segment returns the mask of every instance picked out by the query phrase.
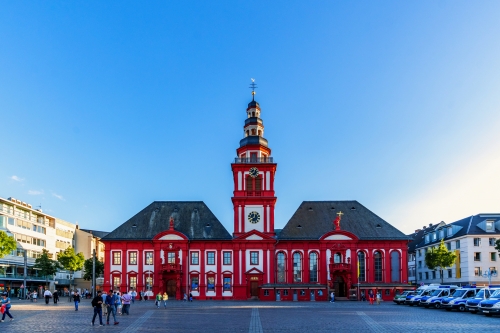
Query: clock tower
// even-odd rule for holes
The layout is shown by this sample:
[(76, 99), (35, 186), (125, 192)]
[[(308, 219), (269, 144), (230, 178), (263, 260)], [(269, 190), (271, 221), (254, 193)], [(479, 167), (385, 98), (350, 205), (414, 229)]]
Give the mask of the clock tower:
[(256, 84), (252, 83), (252, 99), (246, 110), (246, 118), (243, 130), (244, 136), (240, 143), (235, 160), (231, 165), (234, 182), (234, 188), (232, 200), (234, 211), (234, 237), (240, 236), (251, 231), (255, 230), (270, 236), (275, 236), (274, 229), (274, 211), (276, 199), (274, 188), (274, 180), (277, 164), (273, 162), (267, 140), (264, 137), (264, 126), (261, 117), (261, 110), (259, 104), (254, 100)]

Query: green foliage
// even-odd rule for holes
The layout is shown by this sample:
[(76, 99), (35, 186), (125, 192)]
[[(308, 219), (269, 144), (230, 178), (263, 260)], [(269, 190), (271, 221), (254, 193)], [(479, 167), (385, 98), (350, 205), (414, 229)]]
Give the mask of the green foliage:
[(1, 258), (7, 255), (13, 251), (17, 249), (17, 243), (13, 237), (7, 235), (7, 233), (3, 231), (0, 231), (0, 258)]
[[(85, 260), (84, 267), (84, 277), (83, 275), (84, 280), (88, 280), (86, 281), (92, 280), (92, 274), (93, 262), (92, 258)], [(104, 273), (104, 264), (96, 258), (95, 265), (95, 271), (96, 277)]]
[(68, 248), (58, 254), (58, 261), (64, 269), (72, 272), (77, 271), (83, 268), (84, 263), (85, 259), (83, 253), (81, 253), (75, 254), (74, 248), (70, 247), (68, 247)]
[(34, 268), (39, 269), (41, 274), (46, 276), (46, 280), (48, 280), (48, 276), (55, 275), (58, 270), (62, 268), (61, 267), (57, 261), (50, 259), (48, 250), (44, 249), (42, 251), (42, 255), (38, 258), (35, 261), (35, 263)]
[(497, 239), (496, 242), (495, 248), (499, 253), (500, 255), (500, 239)]
[(441, 240), (440, 245), (436, 248), (433, 247), (428, 250), (425, 256), (425, 263), (428, 268), (432, 270), (437, 269), (441, 272), (441, 283), (443, 283), (444, 276), (443, 274), (443, 270), (452, 266), (456, 259), (456, 254), (452, 252), (448, 251), (444, 243), (444, 240)]

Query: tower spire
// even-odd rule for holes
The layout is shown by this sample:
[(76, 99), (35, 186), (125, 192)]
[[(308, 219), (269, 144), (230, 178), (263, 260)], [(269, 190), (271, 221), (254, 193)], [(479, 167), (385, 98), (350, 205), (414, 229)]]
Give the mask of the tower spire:
[(258, 88), (255, 83), (255, 79), (253, 78), (251, 78), (252, 84), (251, 82), (250, 87), (252, 90), (252, 101), (254, 101), (254, 99), (255, 93), (256, 95), (255, 89)]

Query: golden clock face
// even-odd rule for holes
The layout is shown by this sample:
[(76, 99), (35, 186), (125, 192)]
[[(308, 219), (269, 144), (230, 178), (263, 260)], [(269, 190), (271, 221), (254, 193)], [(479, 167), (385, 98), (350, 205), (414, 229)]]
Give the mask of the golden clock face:
[(258, 176), (259, 175), (259, 171), (256, 167), (252, 167), (251, 169), (250, 167), (249, 174), (250, 176), (254, 178)]
[(255, 224), (259, 222), (260, 220), (260, 214), (257, 212), (253, 211), (248, 214), (248, 221), (251, 223)]

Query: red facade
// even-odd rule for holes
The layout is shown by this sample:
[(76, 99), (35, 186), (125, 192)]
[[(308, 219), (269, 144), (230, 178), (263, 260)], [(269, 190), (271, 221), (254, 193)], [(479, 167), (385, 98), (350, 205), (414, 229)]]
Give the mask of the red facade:
[[(380, 291), (384, 299), (392, 299), (395, 293), (407, 286), (406, 251), (408, 240), (401, 236), (393, 237), (395, 228), (378, 223), (372, 233), (378, 237), (364, 237), (343, 229), (344, 220), (347, 228), (358, 223), (367, 223), (365, 215), (361, 216), (359, 212), (370, 212), (356, 202), (332, 202), (331, 213), (333, 217), (343, 215), (338, 228), (334, 229), (333, 218), (325, 222), (326, 213), (306, 218), (296, 217), (303, 225), (294, 226), (293, 217), (281, 233), (274, 228), (274, 211), (277, 198), (274, 189), (274, 179), (277, 167), (271, 156), (271, 151), (263, 137), (264, 129), (259, 104), (252, 100), (247, 109), (247, 117), (244, 128), (245, 137), (240, 142), (235, 161), (231, 166), (233, 174), (234, 188), (232, 200), (234, 208), (234, 233), (227, 239), (199, 239), (178, 231), (174, 224), (181, 220), (182, 202), (174, 209), (168, 227), (148, 239), (133, 236), (133, 232), (126, 236), (102, 238), (105, 245), (104, 289), (149, 291), (153, 294), (166, 292), (177, 299), (182, 299), (184, 294), (192, 293), (195, 299), (241, 299), (257, 298), (263, 300), (327, 300), (330, 292), (335, 290), (336, 298), (357, 299), (369, 290)], [(295, 214), (306, 214), (307, 208), (314, 213), (324, 208), (325, 202), (318, 204), (307, 202)], [(192, 218), (187, 222), (202, 229), (205, 222)], [(385, 238), (382, 232), (384, 228), (393, 232)], [(300, 229), (309, 232), (301, 239)], [(317, 226), (319, 222), (329, 226), (322, 229)], [(168, 211), (167, 206), (156, 210)], [(356, 212), (353, 205), (360, 205)], [(313, 232), (320, 236), (310, 236)]]

